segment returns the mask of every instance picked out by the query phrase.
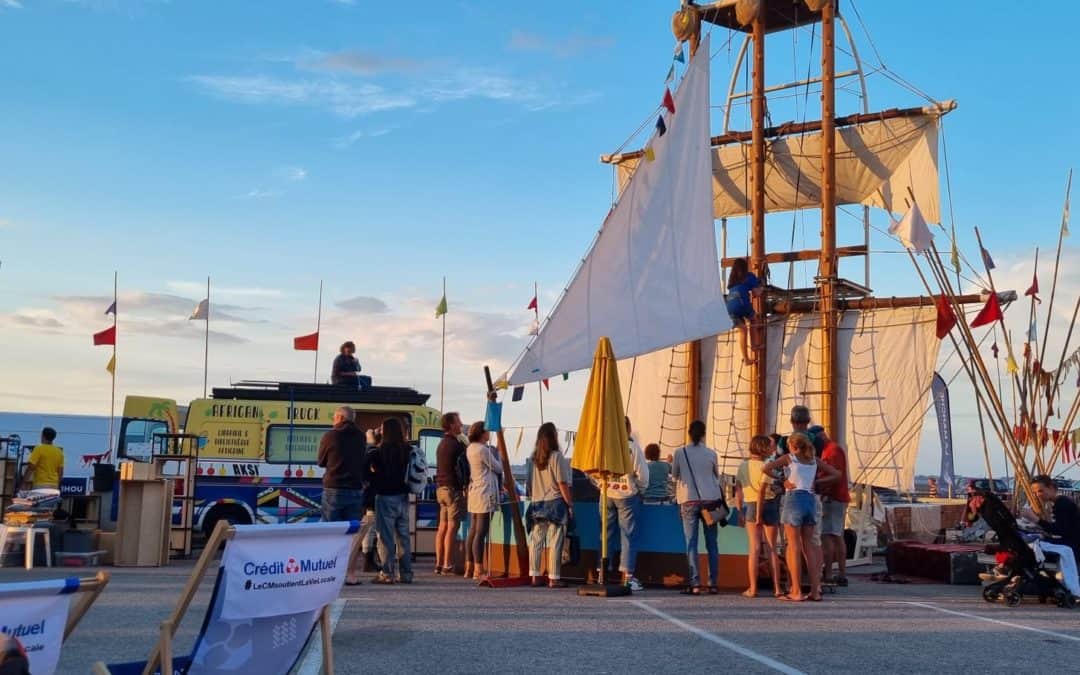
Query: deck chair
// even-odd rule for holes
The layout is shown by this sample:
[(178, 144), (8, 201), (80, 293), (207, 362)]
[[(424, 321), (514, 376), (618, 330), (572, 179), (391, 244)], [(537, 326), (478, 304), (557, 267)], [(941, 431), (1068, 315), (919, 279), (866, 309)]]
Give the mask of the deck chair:
[(0, 631), (19, 640), (28, 657), (30, 672), (49, 675), (55, 671), (63, 644), (108, 583), (111, 575), (101, 570), (96, 576), (84, 578), (73, 577), (41, 581), (8, 583), (0, 584)]
[[(333, 675), (329, 603), (340, 595), (359, 522), (345, 522), (234, 526), (220, 520), (211, 534), (170, 617), (161, 623), (159, 640), (147, 660), (109, 665), (95, 663), (94, 675), (225, 674), (253, 673), (285, 675), (296, 666), (318, 623), (321, 629), (322, 673)], [(190, 655), (174, 657), (172, 639), (223, 541), (225, 545), (206, 613)], [(311, 555), (322, 556), (313, 561)]]

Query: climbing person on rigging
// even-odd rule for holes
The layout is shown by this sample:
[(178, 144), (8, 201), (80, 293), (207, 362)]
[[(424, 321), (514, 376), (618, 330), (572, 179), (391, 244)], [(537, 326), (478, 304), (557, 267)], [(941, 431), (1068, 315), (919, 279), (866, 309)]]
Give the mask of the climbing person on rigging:
[(750, 357), (750, 351), (757, 351), (757, 347), (753, 345), (749, 334), (750, 320), (754, 318), (754, 311), (752, 305), (752, 297), (759, 295), (763, 291), (760, 280), (750, 271), (746, 258), (737, 258), (733, 262), (729, 276), (727, 288), (726, 307), (730, 318), (739, 331), (740, 347), (744, 362), (748, 365), (752, 364), (756, 361)]

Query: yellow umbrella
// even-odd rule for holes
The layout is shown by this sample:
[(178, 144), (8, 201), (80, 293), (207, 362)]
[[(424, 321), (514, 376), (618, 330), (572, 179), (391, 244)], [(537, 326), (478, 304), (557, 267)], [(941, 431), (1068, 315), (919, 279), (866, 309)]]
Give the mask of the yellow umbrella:
[(601, 337), (597, 346), (579, 424), (571, 466), (586, 473), (600, 474), (601, 478), (601, 584), (607, 561), (607, 509), (606, 488), (608, 476), (621, 476), (633, 470), (629, 452), (629, 442), (615, 357), (609, 337)]

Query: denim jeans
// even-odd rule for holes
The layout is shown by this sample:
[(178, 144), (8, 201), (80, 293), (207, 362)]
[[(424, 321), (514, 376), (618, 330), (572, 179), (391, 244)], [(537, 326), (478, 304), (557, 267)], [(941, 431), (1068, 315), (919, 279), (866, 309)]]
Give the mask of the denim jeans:
[(701, 581), (698, 566), (699, 557), (698, 550), (699, 521), (704, 527), (705, 539), (710, 574), (711, 586), (717, 586), (719, 570), (718, 535), (718, 528), (717, 524), (705, 525), (701, 518), (702, 508), (700, 504), (681, 504), (680, 508), (688, 561), (690, 586), (701, 586)]
[(363, 500), (363, 490), (357, 489), (323, 488), (321, 503), (322, 520), (327, 522), (340, 521), (361, 521), (364, 513)]
[(560, 578), (561, 574), (562, 555), (566, 531), (566, 526), (562, 524), (548, 521), (536, 521), (528, 535), (530, 577), (542, 576), (544, 549), (547, 548), (548, 556), (547, 575), (549, 579), (556, 580)]
[(408, 495), (377, 495), (375, 500), (376, 508), (376, 525), (378, 533), (378, 548), (384, 575), (395, 578), (395, 569), (400, 553), (400, 579), (411, 580), (412, 574), (411, 544), (409, 536), (408, 516), (409, 512)]
[(619, 570), (624, 573), (633, 573), (635, 566), (637, 553), (636, 548), (636, 520), (642, 501), (640, 494), (624, 499), (608, 498), (607, 518), (608, 548), (610, 558), (615, 544), (616, 530), (620, 538), (620, 561)]

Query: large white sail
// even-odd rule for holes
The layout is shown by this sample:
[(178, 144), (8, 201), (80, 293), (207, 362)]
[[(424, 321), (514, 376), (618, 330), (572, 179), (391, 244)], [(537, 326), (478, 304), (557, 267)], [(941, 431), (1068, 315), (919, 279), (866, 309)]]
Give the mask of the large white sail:
[[(848, 311), (842, 315), (838, 332), (838, 376), (836, 398), (840, 428), (832, 434), (848, 452), (851, 481), (907, 490), (911, 487), (930, 385), (940, 346), (935, 334), (936, 310), (931, 307)], [(814, 415), (820, 408), (820, 391), (824, 388), (820, 365), (820, 317), (813, 313), (771, 320), (768, 329), (768, 359), (766, 428), (788, 433), (788, 413), (794, 404), (808, 405)], [(711, 444), (719, 452), (725, 473), (733, 473), (747, 451), (751, 437), (749, 412), (751, 385), (748, 368), (742, 365), (734, 330), (703, 343), (702, 362), (715, 364), (703, 374), (702, 382)], [(660, 400), (654, 401), (657, 410), (665, 404)]]
[[(926, 114), (866, 122), (838, 129), (836, 133), (836, 198), (838, 204), (861, 204), (878, 207), (893, 212), (904, 212), (908, 208), (905, 201), (913, 193), (927, 222), (940, 222), (937, 158), (939, 117), (951, 107), (944, 105), (939, 109), (928, 109)], [(765, 199), (766, 211), (770, 213), (815, 207), (821, 203), (821, 131), (772, 139), (767, 143)], [(749, 215), (751, 203), (751, 146), (749, 142), (725, 144), (712, 150), (714, 206), (713, 215), (717, 218)], [(621, 189), (641, 164), (640, 158), (626, 158), (616, 164)]]
[(675, 114), (664, 113), (667, 131), (663, 136), (655, 132), (648, 146), (654, 159), (641, 165), (609, 214), (593, 246), (558, 303), (513, 370), (509, 380), (514, 386), (590, 366), (596, 343), (601, 336), (610, 337), (617, 358), (623, 359), (718, 333), (731, 327), (721, 293), (712, 208), (712, 169), (709, 144), (709, 38), (704, 39), (674, 97)]

